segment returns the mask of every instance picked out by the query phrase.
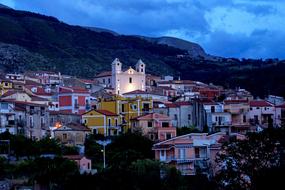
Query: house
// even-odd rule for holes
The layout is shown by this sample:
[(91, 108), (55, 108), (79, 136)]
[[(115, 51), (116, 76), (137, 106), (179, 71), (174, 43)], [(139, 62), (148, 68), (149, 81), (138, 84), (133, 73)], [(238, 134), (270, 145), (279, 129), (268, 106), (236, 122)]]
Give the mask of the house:
[(170, 103), (172, 102), (160, 102), (156, 101), (154, 111), (156, 113), (164, 114), (170, 117), (171, 119), (172, 126), (177, 127), (187, 127), (192, 125), (193, 124), (192, 120), (192, 106), (191, 102), (187, 102), (185, 101)]
[(140, 90), (137, 90), (129, 92), (123, 94), (123, 97), (130, 98), (134, 98), (139, 97), (151, 99), (155, 100), (166, 101), (168, 100), (168, 96), (161, 94), (153, 92), (148, 92)]
[(155, 113), (145, 115), (136, 117), (136, 118), (131, 119), (132, 127), (132, 131), (141, 131), (142, 135), (146, 136), (152, 140), (155, 141), (161, 141), (166, 140), (172, 138), (176, 136), (176, 128), (172, 126), (171, 119), (171, 118), (166, 115)]
[(8, 91), (2, 95), (1, 99), (6, 100), (6, 99), (9, 100), (14, 99), (12, 100), (27, 102), (31, 102), (32, 100), (31, 96), (24, 91), (10, 90)]
[(81, 119), (81, 115), (67, 112), (63, 111), (50, 111), (49, 109), (49, 119), (50, 117), (49, 125), (51, 130), (58, 128), (60, 126), (66, 125), (70, 123), (80, 123)]
[(12, 134), (17, 134), (17, 129), (15, 121), (15, 104), (11, 102), (1, 101), (0, 102), (0, 133), (2, 133), (7, 131)]
[(221, 141), (224, 137), (225, 133), (220, 132), (213, 134), (209, 135), (206, 133), (192, 133), (181, 136), (179, 136), (157, 143), (153, 145), (153, 149), (155, 152), (155, 159), (172, 166), (176, 167), (180, 171), (182, 175), (195, 175), (199, 172), (200, 173), (211, 174), (211, 170), (210, 166), (215, 165), (215, 157), (216, 153), (220, 150), (222, 144)]
[(222, 103), (218, 103), (213, 101), (207, 101), (209, 102), (204, 102), (203, 104), (206, 116), (206, 120), (207, 120), (206, 124), (209, 129), (210, 132), (216, 132), (221, 131), (231, 133), (231, 127), (232, 123), (231, 114), (227, 112), (224, 112), (224, 106)]
[(84, 126), (79, 123), (68, 123), (70, 124), (63, 125), (53, 130), (54, 136), (54, 138), (58, 139), (62, 144), (73, 146), (77, 146), (79, 145), (83, 146), (85, 141), (86, 136), (90, 133), (91, 130)]
[(92, 164), (91, 159), (86, 158), (85, 156), (77, 155), (64, 155), (66, 156), (62, 156), (65, 158), (73, 161), (76, 162), (77, 165), (79, 169), (80, 174), (89, 173), (93, 172), (92, 171)]
[(112, 82), (111, 84), (112, 78), (112, 71), (106, 71), (102, 72), (97, 75), (96, 75), (94, 79), (100, 84), (104, 87), (112, 87)]
[(44, 85), (49, 85), (54, 86), (63, 84), (63, 81), (62, 76), (60, 72), (56, 73), (58, 72), (44, 71), (40, 71), (32, 72), (30, 71), (25, 73), (25, 78), (32, 78), (37, 79), (38, 82)]
[(11, 80), (4, 78), (0, 78), (0, 95), (2, 95), (8, 91), (8, 90), (13, 89), (13, 82)]
[(152, 99), (139, 97), (133, 98), (128, 98), (120, 97), (116, 96), (109, 99), (99, 99), (97, 105), (95, 106), (97, 110), (105, 110), (114, 113), (118, 115), (121, 115), (122, 119), (122, 124), (123, 124), (122, 128), (122, 132), (126, 132), (131, 129), (131, 125), (130, 120), (133, 118), (143, 115), (148, 114), (153, 112), (153, 103)]
[(90, 129), (91, 129), (94, 134), (100, 134), (106, 136), (112, 136), (117, 135), (122, 131), (121, 126), (122, 128), (122, 117), (119, 115), (113, 112), (106, 110), (98, 109), (96, 110), (92, 110), (83, 114), (82, 116), (82, 120), (84, 124), (85, 125)]
[(249, 122), (249, 114), (250, 106), (248, 100), (224, 100), (224, 112), (230, 113), (231, 114), (232, 122), (231, 132), (235, 133), (239, 133), (244, 134), (248, 132), (252, 132), (256, 130), (256, 128), (255, 126), (251, 126)]
[(253, 100), (249, 102), (250, 108), (249, 113), (249, 117), (251, 124), (256, 125), (257, 125), (263, 128), (267, 128), (270, 124), (272, 126), (277, 125), (277, 117), (276, 110), (274, 104), (271, 103), (264, 100)]
[(1, 101), (4, 102), (8, 103), (8, 107), (12, 108), (14, 111), (14, 115), (16, 115), (12, 118), (14, 119), (13, 123), (11, 118), (11, 123), (15, 128), (15, 130), (14, 130), (16, 134), (22, 134), (29, 138), (34, 139), (40, 139), (44, 137), (49, 134), (49, 114), (48, 109), (46, 105), (33, 103), (31, 102), (19, 101), (12, 99), (10, 100), (6, 99)]
[(74, 87), (61, 87), (63, 86), (59, 87), (58, 99), (59, 105), (59, 110), (71, 113), (82, 114), (91, 109), (90, 100), (90, 94), (88, 90), (82, 88)]
[(279, 124), (280, 127), (285, 127), (285, 103), (281, 104), (277, 106), (276, 107), (277, 116), (277, 120)]

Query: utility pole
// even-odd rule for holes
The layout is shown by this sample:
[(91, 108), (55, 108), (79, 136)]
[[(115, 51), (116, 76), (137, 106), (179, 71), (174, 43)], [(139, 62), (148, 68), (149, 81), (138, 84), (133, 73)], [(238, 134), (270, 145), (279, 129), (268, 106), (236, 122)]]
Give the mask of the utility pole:
[(103, 167), (105, 170), (106, 166), (106, 160), (105, 147), (112, 142), (110, 141), (112, 140), (107, 139), (109, 140), (102, 140), (104, 141), (100, 140), (96, 141), (97, 143), (103, 146)]

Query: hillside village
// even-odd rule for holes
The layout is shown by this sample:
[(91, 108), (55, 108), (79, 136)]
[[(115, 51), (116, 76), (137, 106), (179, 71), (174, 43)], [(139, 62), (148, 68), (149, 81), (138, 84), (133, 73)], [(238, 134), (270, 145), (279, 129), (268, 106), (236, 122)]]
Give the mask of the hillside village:
[[(73, 160), (80, 160), (79, 165), (80, 171), (90, 173), (95, 172), (90, 159), (84, 155), (86, 137), (91, 134), (104, 136), (106, 139), (128, 133), (138, 133), (154, 142), (152, 149), (155, 155), (155, 159), (168, 165), (174, 166), (184, 175), (196, 175), (198, 169), (210, 177), (216, 173), (215, 169), (209, 170), (206, 169), (215, 165), (215, 156), (227, 139), (232, 138), (243, 140), (247, 132), (254, 132), (258, 133), (270, 127), (278, 128), (284, 126), (285, 112), (285, 103), (283, 97), (271, 95), (264, 99), (258, 99), (252, 96), (250, 92), (241, 88), (229, 89), (211, 84), (207, 84), (197, 81), (183, 80), (176, 76), (156, 76), (146, 73), (147, 64), (140, 60), (131, 67), (124, 69), (124, 65), (117, 57), (110, 65), (110, 69), (95, 76), (93, 80), (64, 75), (60, 73), (45, 71), (37, 71), (21, 73), (1, 73), (0, 86), (1, 93), (0, 104), (0, 114), (1, 122), (0, 133), (8, 132), (14, 135), (23, 135), (29, 139), (38, 140), (48, 137), (59, 140), (60, 143), (66, 146), (75, 146), (79, 148), (79, 155), (72, 155), (66, 157)], [(188, 133), (181, 134), (182, 130), (190, 131)]]

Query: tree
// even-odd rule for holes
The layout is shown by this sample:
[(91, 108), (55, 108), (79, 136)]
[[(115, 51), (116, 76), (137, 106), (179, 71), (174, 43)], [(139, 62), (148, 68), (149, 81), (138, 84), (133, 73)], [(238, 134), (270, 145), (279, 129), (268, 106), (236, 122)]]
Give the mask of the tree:
[(217, 155), (216, 162), (218, 163), (218, 167), (219, 171), (216, 177), (216, 181), (222, 189), (254, 189), (256, 186), (256, 176), (258, 176), (260, 172), (264, 170), (269, 169), (276, 167), (280, 167), (282, 160), (282, 154), (285, 146), (284, 141), (285, 134), (283, 129), (278, 129), (270, 128), (260, 133), (254, 133), (248, 134), (247, 139), (242, 141), (232, 141), (226, 144), (222, 147), (222, 151)]

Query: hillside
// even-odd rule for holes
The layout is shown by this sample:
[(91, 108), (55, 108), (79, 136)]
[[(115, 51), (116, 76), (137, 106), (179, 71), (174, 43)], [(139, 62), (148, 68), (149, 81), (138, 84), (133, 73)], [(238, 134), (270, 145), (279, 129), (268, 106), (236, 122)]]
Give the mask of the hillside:
[[(285, 71), (284, 62), (276, 60), (250, 60), (246, 59), (240, 60), (232, 58), (232, 59), (210, 56), (197, 44), (174, 38), (163, 37), (161, 38), (145, 38), (134, 36), (114, 35), (104, 29), (100, 31), (95, 31), (78, 26), (72, 26), (64, 23), (53, 17), (22, 11), (18, 11), (11, 9), (0, 9), (0, 69), (7, 71), (20, 72), (27, 70), (49, 70), (60, 71), (65, 74), (75, 75), (83, 77), (91, 78), (101, 71), (110, 70), (110, 65), (113, 59), (117, 57), (123, 62), (124, 67), (133, 66), (140, 57), (147, 65), (147, 72), (158, 75), (174, 75), (179, 76), (184, 79), (199, 80), (205, 82), (211, 82), (233, 88), (239, 86), (246, 88), (251, 91), (256, 95), (262, 96), (271, 93), (278, 95), (285, 95), (285, 75), (282, 74)], [(262, 86), (255, 84), (261, 84), (262, 81)], [(274, 80), (277, 76), (278, 80)]]

